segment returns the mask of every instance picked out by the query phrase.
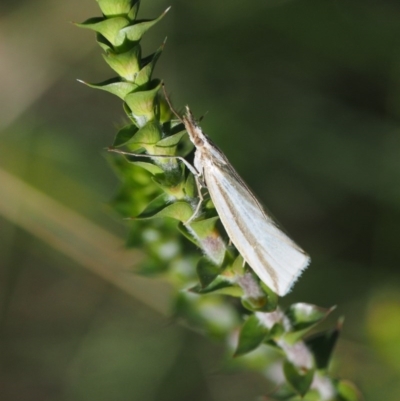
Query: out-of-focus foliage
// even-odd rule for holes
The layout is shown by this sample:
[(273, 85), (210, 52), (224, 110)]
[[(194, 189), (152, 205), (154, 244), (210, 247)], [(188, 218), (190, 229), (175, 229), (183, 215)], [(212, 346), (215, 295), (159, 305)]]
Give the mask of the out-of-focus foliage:
[[(189, 103), (198, 115), (210, 110), (202, 124), (263, 201), (271, 208), (291, 234), (311, 254), (313, 262), (287, 300), (288, 304), (297, 300), (325, 306), (336, 304), (346, 319), (333, 368), (359, 385), (368, 400), (397, 400), (400, 391), (395, 346), (396, 326), (390, 323), (398, 302), (400, 253), (396, 238), (400, 221), (398, 184), (400, 172), (399, 155), (399, 5), (391, 0), (355, 2), (282, 1), (213, 3), (153, 0), (151, 5), (142, 3), (143, 16), (173, 5), (170, 15), (144, 39), (145, 51), (157, 48), (168, 31), (167, 48), (160, 63), (175, 104)], [(135, 393), (139, 399), (189, 399), (242, 400), (263, 392), (265, 383), (255, 375), (222, 372), (217, 361), (222, 352), (218, 347), (150, 313), (142, 304), (135, 304), (58, 253), (10, 223), (9, 215), (1, 219), (2, 367), (3, 397), (10, 399), (125, 399)], [(74, 84), (76, 77), (100, 82), (109, 76), (93, 47), (93, 38), (65, 24), (66, 20), (80, 21), (98, 12), (93, 1), (81, 2), (2, 2), (2, 92), (0, 166), (121, 236), (126, 232), (103, 212), (116, 181), (98, 151), (113, 141), (112, 121), (122, 128), (120, 102)], [(258, 354), (250, 353), (251, 362), (257, 367)], [(222, 310), (215, 322), (230, 315)], [(181, 386), (184, 371), (186, 388)], [(25, 34), (27, 25), (35, 28)]]

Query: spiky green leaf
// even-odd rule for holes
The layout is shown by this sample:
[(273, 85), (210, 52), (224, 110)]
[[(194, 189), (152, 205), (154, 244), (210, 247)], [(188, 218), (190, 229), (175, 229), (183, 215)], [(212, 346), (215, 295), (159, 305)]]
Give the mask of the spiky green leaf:
[(142, 59), (142, 66), (144, 66), (137, 74), (135, 80), (135, 82), (138, 86), (142, 86), (148, 83), (151, 79), (152, 74), (156, 63), (163, 50), (165, 44), (165, 40), (164, 42), (156, 52), (150, 56), (146, 58)]
[(238, 343), (234, 356), (240, 356), (252, 351), (264, 342), (269, 333), (268, 328), (261, 324), (256, 315), (252, 314), (247, 319), (243, 325), (240, 331)]
[(303, 303), (297, 303), (290, 306), (286, 312), (286, 315), (289, 319), (292, 325), (294, 331), (298, 330), (302, 330), (309, 327), (310, 325), (314, 325), (319, 322), (330, 314), (334, 308), (326, 309), (319, 307), (315, 305)]
[(138, 128), (134, 125), (130, 124), (130, 125), (125, 126), (118, 131), (115, 138), (112, 146), (114, 147), (118, 147), (123, 145), (130, 141), (138, 131)]
[(172, 135), (162, 139), (156, 144), (158, 148), (171, 147), (175, 147), (181, 140), (185, 135), (186, 133), (186, 131), (182, 131), (182, 132)]
[(148, 30), (162, 19), (166, 14), (170, 8), (169, 6), (158, 18), (151, 20), (147, 20), (141, 21), (129, 26), (127, 26), (118, 33), (118, 37), (116, 38), (116, 42), (118, 46), (122, 45), (126, 38), (129, 42), (136, 42), (140, 41), (142, 37)]
[(166, 206), (168, 204), (169, 198), (166, 194), (163, 193), (158, 196), (151, 201), (146, 207), (139, 215), (135, 217), (135, 220), (148, 219), (156, 217), (158, 213), (160, 213)]
[(113, 46), (105, 37), (98, 33), (96, 33), (96, 38), (97, 42), (102, 49), (106, 52), (110, 51), (114, 49)]
[(200, 245), (198, 239), (194, 237), (192, 231), (189, 231), (187, 227), (187, 226), (183, 225), (185, 224), (179, 223), (177, 227), (179, 231), (181, 234), (195, 245), (198, 247), (200, 247)]
[(335, 308), (326, 309), (318, 307), (314, 305), (303, 303), (298, 303), (290, 306), (285, 314), (289, 319), (291, 323), (291, 330), (285, 336), (285, 340), (288, 342), (293, 343), (304, 337), (305, 334), (307, 333), (320, 322), (328, 316)]
[(337, 325), (335, 329), (316, 334), (306, 340), (306, 343), (313, 354), (318, 369), (327, 369), (332, 356), (333, 351), (339, 337), (342, 326), (342, 320), (340, 320)]
[(204, 288), (199, 285), (197, 285), (191, 288), (190, 291), (197, 294), (221, 294), (228, 295), (236, 297), (239, 297), (243, 295), (242, 290), (237, 286), (231, 283), (219, 275), (210, 285)]
[(136, 91), (127, 95), (125, 101), (129, 108), (134, 119), (139, 127), (144, 126), (147, 122), (155, 119), (155, 102), (157, 94), (161, 86), (161, 82), (157, 80), (152, 81), (151, 89), (148, 90)]
[(220, 268), (206, 258), (204, 257), (199, 260), (199, 261), (197, 265), (197, 274), (202, 288), (205, 288), (212, 283), (213, 280), (220, 274), (221, 270)]
[(120, 41), (120, 33), (121, 29), (128, 26), (130, 22), (127, 18), (123, 17), (117, 17), (108, 19), (102, 18), (92, 18), (85, 21), (76, 25), (83, 28), (90, 29), (100, 34), (106, 38), (113, 46), (117, 46), (121, 44)]
[(190, 205), (186, 202), (181, 201), (177, 201), (169, 205), (165, 206), (166, 194), (161, 195), (162, 199), (159, 197), (148, 206), (136, 219), (139, 219), (163, 218), (167, 217), (175, 219), (184, 222), (188, 220), (192, 216), (193, 211)]
[(134, 133), (128, 141), (124, 142), (125, 145), (135, 145), (135, 147), (142, 147), (146, 149), (149, 153), (153, 153), (153, 147), (160, 139), (162, 134), (161, 132), (161, 128), (158, 122), (153, 120), (148, 122), (135, 132), (134, 126), (127, 126), (121, 129), (121, 141), (132, 133)]
[(115, 95), (124, 100), (127, 94), (131, 92), (137, 88), (137, 85), (132, 83), (123, 81), (119, 78), (114, 78), (95, 84), (84, 82), (86, 81), (78, 80), (78, 81), (92, 88), (103, 90), (111, 93)]
[(195, 231), (197, 236), (201, 239), (202, 239), (206, 238), (215, 234), (215, 228), (216, 224), (219, 219), (218, 215), (217, 217), (214, 217), (197, 221), (193, 221), (191, 224), (192, 229)]
[(260, 282), (260, 286), (267, 297), (268, 299), (268, 310), (265, 310), (271, 312), (276, 310), (278, 306), (279, 300), (279, 298), (277, 294), (269, 288), (266, 284), (261, 281)]
[(131, 21), (135, 21), (136, 20), (140, 5), (140, 1), (142, 0), (133, 0), (135, 3), (129, 11), (128, 13), (128, 17)]
[(287, 380), (291, 385), (297, 393), (303, 396), (307, 393), (311, 385), (314, 375), (314, 369), (299, 368), (295, 366), (290, 362), (286, 360), (284, 363), (284, 373)]
[(107, 17), (124, 15), (129, 13), (132, 7), (133, 0), (95, 0), (97, 1), (102, 12)]
[(121, 77), (125, 80), (129, 82), (136, 83), (135, 80), (137, 75), (141, 68), (141, 62), (140, 64), (141, 54), (141, 47), (137, 45), (126, 51), (122, 53), (118, 53), (114, 51), (109, 51), (105, 54), (103, 54), (103, 57), (109, 66)]
[(193, 175), (194, 174), (189, 174), (186, 181), (185, 186), (185, 192), (188, 197), (193, 198), (197, 195), (197, 187), (195, 179)]
[(131, 163), (142, 168), (148, 171), (153, 175), (163, 174), (163, 170), (158, 166), (154, 164), (146, 162), (139, 161), (135, 161)]

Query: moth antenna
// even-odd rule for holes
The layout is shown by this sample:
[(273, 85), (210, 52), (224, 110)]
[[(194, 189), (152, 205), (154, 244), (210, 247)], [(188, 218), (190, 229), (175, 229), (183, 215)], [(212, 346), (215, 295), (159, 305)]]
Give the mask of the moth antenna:
[(175, 109), (172, 104), (170, 98), (167, 93), (166, 90), (165, 85), (163, 82), (162, 85), (164, 96), (170, 109), (173, 113), (178, 119), (179, 121), (183, 123), (184, 122), (182, 118)]
[(196, 119), (193, 114), (191, 110), (188, 105), (185, 106), (186, 110), (186, 114), (189, 119), (194, 123), (197, 125), (197, 123), (200, 123), (205, 117), (208, 113), (208, 111), (205, 112), (200, 118)]
[(200, 117), (198, 120), (200, 122), (204, 119), (209, 112), (207, 111), (201, 116)]

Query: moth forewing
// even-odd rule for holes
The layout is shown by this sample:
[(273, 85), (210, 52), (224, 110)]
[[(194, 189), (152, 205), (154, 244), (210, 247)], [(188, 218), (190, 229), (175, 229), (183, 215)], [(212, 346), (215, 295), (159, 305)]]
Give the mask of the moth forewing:
[(217, 163), (213, 163), (211, 158), (204, 167), (204, 174), (207, 187), (227, 234), (244, 259), (265, 284), (281, 296), (287, 294), (296, 280), (309, 263), (310, 259), (292, 240), (277, 227), (273, 221), (263, 210), (247, 187), (232, 174), (227, 173), (227, 169)]
[(277, 227), (273, 220), (268, 216), (252, 193), (230, 164), (225, 156), (207, 137), (195, 122), (189, 110), (183, 121), (190, 137), (196, 148), (195, 159), (195, 168), (203, 176), (210, 195), (224, 227), (232, 242), (249, 265), (264, 283), (280, 296), (287, 294), (296, 280), (309, 263), (310, 257)]

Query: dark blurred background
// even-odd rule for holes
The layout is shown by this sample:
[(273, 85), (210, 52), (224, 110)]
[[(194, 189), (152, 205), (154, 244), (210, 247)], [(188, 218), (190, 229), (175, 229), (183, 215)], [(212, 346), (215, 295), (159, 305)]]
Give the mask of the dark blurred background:
[[(202, 124), (205, 131), (223, 149), (235, 167), (292, 236), (312, 257), (312, 263), (283, 304), (302, 301), (327, 307), (337, 305), (336, 318), (344, 314), (346, 320), (334, 363), (334, 373), (357, 383), (369, 401), (398, 401), (400, 392), (400, 243), (400, 3), (392, 0), (302, 0), (224, 1), (142, 0), (140, 18), (155, 18), (170, 4), (174, 8), (143, 40), (144, 54), (152, 53), (168, 35), (167, 45), (154, 75), (164, 80), (177, 108), (189, 104), (197, 116), (208, 113)], [(81, 30), (68, 23), (99, 15), (96, 1), (2, 1), (0, 8), (0, 102), (0, 300), (0, 399), (7, 401), (195, 400), (240, 401), (266, 392), (265, 383), (259, 375), (222, 371), (219, 362), (223, 347), (192, 332), (167, 318), (169, 288), (156, 280), (138, 279), (126, 273), (142, 256), (140, 251), (123, 252), (126, 228), (106, 204), (114, 193), (118, 182), (105, 159), (103, 149), (111, 143), (117, 128), (125, 121), (119, 99), (76, 83), (76, 78), (98, 83), (112, 76), (90, 31)]]

